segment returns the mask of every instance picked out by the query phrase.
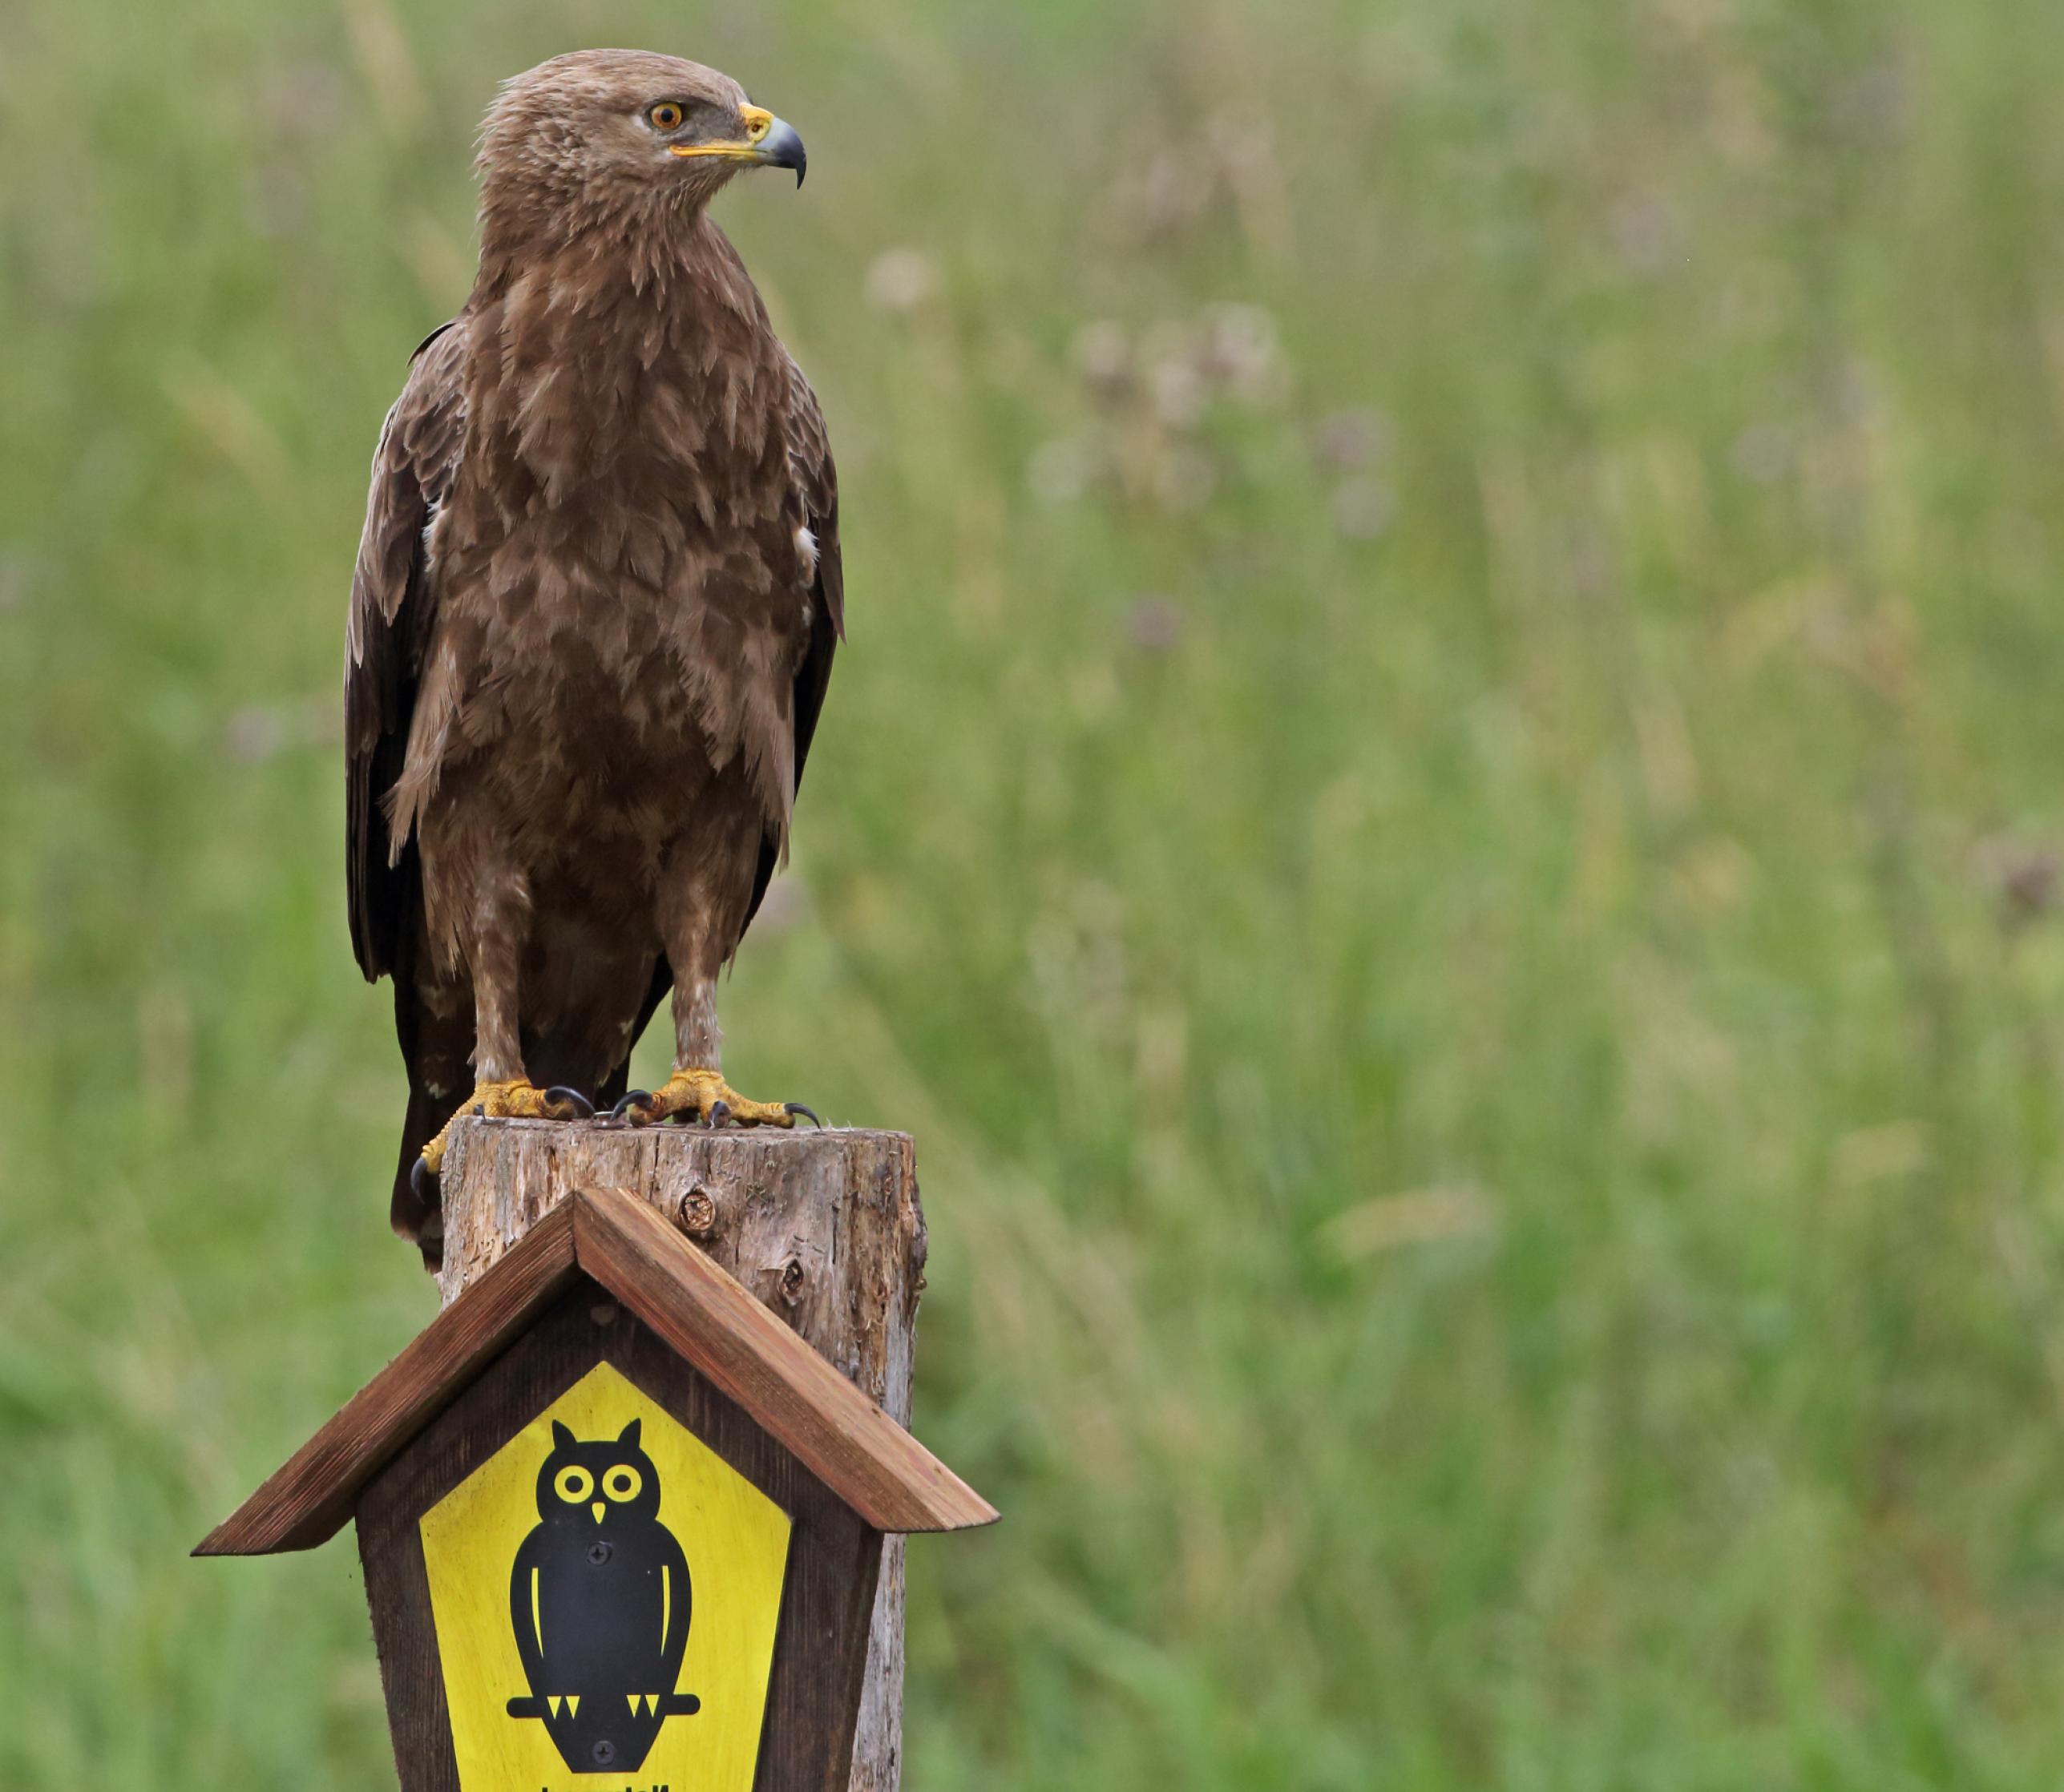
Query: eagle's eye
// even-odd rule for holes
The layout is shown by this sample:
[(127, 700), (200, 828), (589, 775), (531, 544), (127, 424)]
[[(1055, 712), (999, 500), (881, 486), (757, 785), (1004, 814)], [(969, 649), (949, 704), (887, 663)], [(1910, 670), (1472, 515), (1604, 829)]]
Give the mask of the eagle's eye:
[(587, 1500), (593, 1490), (593, 1477), (588, 1470), (577, 1465), (569, 1465), (560, 1471), (554, 1480), (555, 1490), (561, 1499), (568, 1503), (578, 1503)]
[(603, 1484), (604, 1493), (613, 1501), (622, 1503), (634, 1499), (641, 1490), (642, 1477), (636, 1468), (627, 1464), (619, 1464), (610, 1468), (604, 1475)]
[(670, 101), (663, 101), (651, 106), (647, 115), (648, 121), (656, 130), (664, 132), (670, 132), (678, 128), (683, 121), (685, 114), (681, 105)]

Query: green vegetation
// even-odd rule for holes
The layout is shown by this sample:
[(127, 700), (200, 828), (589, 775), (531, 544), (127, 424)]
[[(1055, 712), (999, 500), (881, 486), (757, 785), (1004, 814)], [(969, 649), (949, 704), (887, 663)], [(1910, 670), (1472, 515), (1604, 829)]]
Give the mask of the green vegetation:
[(411, 347), (467, 285), (470, 135), (495, 78), (581, 43), (676, 48), (729, 69), (806, 135), (810, 184), (747, 183), (722, 209), (825, 401), (844, 471), (851, 632), (802, 803), (794, 887), (749, 942), (726, 1001), (736, 1080), (919, 1136), (934, 1238), (919, 1429), (1008, 1512), (1000, 1530), (913, 1551), (912, 1789), (2015, 1788), (2064, 1776), (2064, 920), (2052, 911), (2064, 825), (2064, 12), (2049, 0), (1398, 0), (1113, 6), (777, 1), (686, 12), (648, 0), (11, 2), (0, 26), (0, 1782), (12, 1788), (372, 1787), (390, 1770), (350, 1548), (265, 1564), (190, 1564), (184, 1549), (426, 1318), (432, 1294), (383, 1221), (401, 1097), (384, 997), (359, 983), (343, 930), (337, 697), (345, 587), (373, 438)]

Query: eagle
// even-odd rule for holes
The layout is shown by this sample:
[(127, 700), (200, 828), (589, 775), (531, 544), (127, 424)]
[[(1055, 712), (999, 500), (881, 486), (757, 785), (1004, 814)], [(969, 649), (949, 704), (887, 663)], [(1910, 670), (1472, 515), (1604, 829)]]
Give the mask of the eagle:
[[(475, 285), (458, 314), (422, 342), (380, 436), (349, 601), (345, 680), (348, 909), (356, 959), (369, 982), (388, 975), (410, 1092), (390, 1217), (434, 1268), (442, 1254), (438, 1177), (454, 1114), (580, 1119), (608, 1107), (632, 1124), (668, 1119), (790, 1127), (808, 1108), (744, 1099), (722, 1079), (715, 988), (788, 850), (792, 809), (844, 626), (836, 475), (819, 407), (733, 246), (708, 214), (712, 200), (746, 168), (806, 169), (800, 136), (716, 70), (664, 54), (604, 49), (559, 56), (505, 83), (487, 114), (479, 151), (480, 255)], [(632, 1044), (669, 994), (676, 1038), (672, 1076), (655, 1091), (627, 1088)]]

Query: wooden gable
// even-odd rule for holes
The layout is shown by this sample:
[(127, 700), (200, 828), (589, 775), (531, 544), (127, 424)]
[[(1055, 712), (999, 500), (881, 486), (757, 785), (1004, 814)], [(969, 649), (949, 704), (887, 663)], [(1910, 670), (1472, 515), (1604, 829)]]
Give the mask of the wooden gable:
[(196, 1548), (196, 1555), (251, 1555), (309, 1548), (329, 1539), (350, 1518), (367, 1486), (580, 1281), (589, 1281), (622, 1304), (633, 1319), (788, 1452), (866, 1525), (880, 1532), (950, 1531), (992, 1523), (997, 1511), (724, 1271), (681, 1236), (646, 1202), (613, 1189), (580, 1189), (543, 1217), (520, 1242), (460, 1296)]

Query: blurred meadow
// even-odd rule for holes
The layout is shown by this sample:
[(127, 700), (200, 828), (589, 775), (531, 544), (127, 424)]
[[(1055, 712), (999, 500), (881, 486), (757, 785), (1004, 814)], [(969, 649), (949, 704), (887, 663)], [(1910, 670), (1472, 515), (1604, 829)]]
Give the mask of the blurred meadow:
[(806, 136), (810, 182), (741, 182), (720, 208), (824, 402), (842, 469), (850, 629), (800, 806), (797, 867), (747, 943), (725, 1002), (734, 1080), (917, 1136), (935, 1250), (921, 1336), (919, 1429), (1008, 1515), (980, 1537), (912, 1548), (911, 1789), (2016, 1789), (2064, 1781), (2064, 627), (2063, 11), (2050, 0), (1138, 0), (1138, 3), (390, 0), (12, 0), (0, 14), (0, 1784), (315, 1791), (392, 1783), (370, 1640), (350, 1544), (265, 1563), (191, 1564), (185, 1549), (428, 1318), (434, 1291), (384, 1225), (402, 1089), (386, 994), (359, 982), (343, 926), (339, 709), (343, 604), (373, 442), (411, 349), (469, 285), (471, 134), (496, 79), (565, 48), (617, 42), (687, 53), (732, 71)]

